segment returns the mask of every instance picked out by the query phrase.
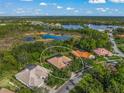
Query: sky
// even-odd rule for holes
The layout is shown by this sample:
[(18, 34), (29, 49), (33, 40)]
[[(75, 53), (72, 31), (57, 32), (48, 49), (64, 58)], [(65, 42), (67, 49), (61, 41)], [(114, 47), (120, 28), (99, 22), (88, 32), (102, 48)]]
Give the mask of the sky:
[(124, 0), (0, 0), (0, 16), (124, 16)]

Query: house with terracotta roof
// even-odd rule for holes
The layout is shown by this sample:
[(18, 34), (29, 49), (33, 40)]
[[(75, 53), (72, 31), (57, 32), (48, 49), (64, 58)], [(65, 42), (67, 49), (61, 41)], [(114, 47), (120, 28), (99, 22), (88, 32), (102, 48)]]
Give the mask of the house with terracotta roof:
[(97, 54), (99, 56), (112, 56), (112, 52), (111, 52), (104, 48), (98, 48), (94, 50), (95, 54)]
[(0, 93), (16, 93), (14, 92), (13, 92), (5, 88), (1, 88), (3, 89), (0, 89)]
[(17, 74), (15, 76), (17, 80), (18, 80), (25, 85), (30, 88), (37, 87), (42, 87), (40, 86), (44, 85), (45, 80), (47, 80), (49, 72), (51, 72), (49, 70), (45, 68), (38, 65), (28, 65), (26, 68)]
[(77, 51), (72, 51), (72, 54), (77, 57), (80, 58), (78, 57), (82, 58), (89, 59), (94, 59), (96, 57), (90, 53), (86, 51), (82, 51), (76, 50)]
[(57, 56), (53, 57), (47, 60), (47, 62), (53, 65), (59, 69), (62, 69), (66, 67), (70, 64), (72, 60), (69, 58), (65, 56)]

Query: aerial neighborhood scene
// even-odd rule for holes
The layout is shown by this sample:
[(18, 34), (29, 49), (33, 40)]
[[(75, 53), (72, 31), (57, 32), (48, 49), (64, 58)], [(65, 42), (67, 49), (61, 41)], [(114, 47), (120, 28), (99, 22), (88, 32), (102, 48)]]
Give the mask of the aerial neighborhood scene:
[(124, 0), (0, 0), (0, 93), (124, 93)]

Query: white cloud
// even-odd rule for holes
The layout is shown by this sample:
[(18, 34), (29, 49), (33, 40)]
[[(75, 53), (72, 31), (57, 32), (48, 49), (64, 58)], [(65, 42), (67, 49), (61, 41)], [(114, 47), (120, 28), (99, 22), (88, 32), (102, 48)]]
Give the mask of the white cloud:
[(19, 1), (23, 1), (30, 2), (34, 0), (21, 0)]
[(86, 11), (87, 14), (91, 14), (94, 13), (90, 10)]
[(115, 3), (124, 3), (124, 0), (108, 0)]
[(3, 15), (5, 12), (0, 11), (0, 15)]
[(27, 9), (23, 8), (18, 8), (14, 10), (14, 14), (19, 15), (41, 15), (41, 11), (43, 11), (39, 8), (34, 8), (36, 9), (32, 8), (25, 8)]
[(120, 10), (118, 9), (114, 9), (114, 11), (118, 12)]
[(89, 0), (89, 3), (99, 4), (100, 3), (106, 3), (108, 1), (115, 3), (124, 3), (124, 0)]
[(41, 2), (40, 5), (43, 6), (47, 6), (47, 3), (43, 2)]
[(18, 8), (14, 11), (18, 14), (22, 14), (25, 13), (25, 10), (22, 8)]
[(96, 3), (94, 4), (101, 3), (106, 3), (106, 0), (89, 0), (89, 3)]
[(9, 8), (13, 6), (13, 3), (7, 2), (4, 4), (4, 7)]
[(97, 11), (104, 12), (109, 12), (107, 13), (112, 12), (118, 12), (120, 10), (116, 8), (105, 8), (99, 7), (101, 8), (96, 8)]
[(77, 13), (80, 11), (78, 10), (73, 11), (76, 13)]
[(75, 9), (71, 7), (67, 7), (66, 10), (73, 10)]
[(49, 4), (52, 5), (56, 6), (58, 4), (54, 3)]
[(107, 8), (104, 8), (100, 7), (102, 8), (96, 8), (97, 11), (104, 12), (106, 12), (111, 9)]
[(48, 13), (44, 14), (47, 16), (50, 14)]
[(41, 2), (40, 5), (43, 6), (49, 6), (47, 5), (52, 6), (57, 6), (57, 3), (49, 3)]
[(40, 15), (41, 13), (41, 9), (35, 9), (34, 12), (35, 15)]
[(61, 6), (57, 6), (57, 9), (62, 9), (64, 7)]

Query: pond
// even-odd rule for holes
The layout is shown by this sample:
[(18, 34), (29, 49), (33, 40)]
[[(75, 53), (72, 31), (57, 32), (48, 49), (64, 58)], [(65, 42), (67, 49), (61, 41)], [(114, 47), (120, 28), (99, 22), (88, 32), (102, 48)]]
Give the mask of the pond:
[(118, 28), (122, 27), (120, 26), (108, 25), (100, 25), (90, 24), (86, 24), (89, 28), (100, 31), (111, 30)]
[(65, 29), (70, 30), (77, 30), (82, 29), (84, 28), (80, 25), (76, 24), (69, 24), (61, 26)]
[(23, 40), (24, 41), (30, 42), (36, 40), (31, 36), (26, 36), (28, 37), (24, 37)]
[(46, 35), (42, 35), (40, 36), (44, 39), (51, 39), (61, 41), (66, 41), (71, 39), (71, 36), (67, 35), (59, 36), (48, 34), (44, 34)]

